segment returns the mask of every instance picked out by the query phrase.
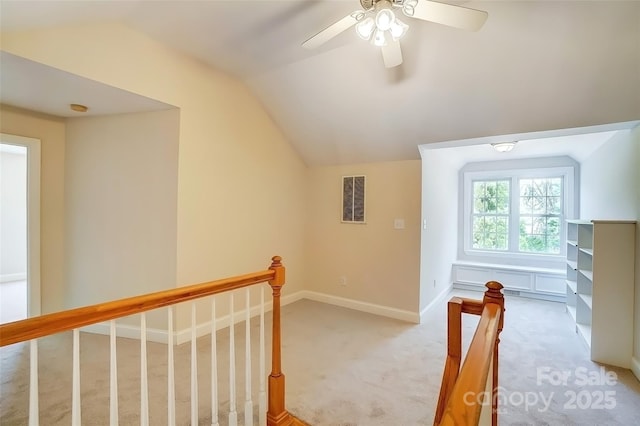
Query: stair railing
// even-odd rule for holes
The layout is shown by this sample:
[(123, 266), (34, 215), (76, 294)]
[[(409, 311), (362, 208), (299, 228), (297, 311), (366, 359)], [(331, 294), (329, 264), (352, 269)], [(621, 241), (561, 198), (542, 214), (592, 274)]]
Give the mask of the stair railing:
[[(230, 292), (230, 388), (229, 426), (237, 425), (237, 413), (235, 407), (235, 365), (233, 291), (246, 288), (246, 356), (250, 357), (250, 341), (249, 322), (251, 309), (249, 287), (260, 283), (269, 282), (273, 295), (272, 330), (272, 371), (268, 378), (268, 405), (264, 388), (264, 292), (261, 293), (260, 318), (260, 362), (259, 425), (277, 426), (290, 425), (298, 420), (285, 409), (285, 378), (281, 368), (281, 325), (280, 318), (281, 290), (285, 282), (285, 269), (279, 256), (275, 256), (267, 270), (199, 284), (58, 312), (0, 325), (0, 347), (29, 341), (30, 349), (29, 426), (39, 425), (38, 394), (38, 338), (73, 330), (73, 367), (71, 413), (72, 426), (78, 426), (82, 424), (80, 392), (80, 351), (79, 332), (81, 327), (110, 321), (110, 425), (118, 425), (118, 409), (115, 319), (140, 313), (141, 367), (141, 403), (140, 420), (143, 425), (149, 425), (146, 353), (146, 325), (145, 312), (164, 307), (168, 307), (168, 398), (167, 405), (169, 426), (175, 424), (175, 395), (173, 343), (173, 308), (176, 304)], [(198, 424), (197, 367), (196, 352), (196, 306), (194, 301), (192, 306), (191, 341), (191, 424)], [(247, 397), (245, 403), (245, 426), (253, 425), (253, 404), (251, 400), (250, 359), (246, 361)], [(212, 379), (212, 425), (218, 425), (217, 384)], [(211, 329), (212, 351), (216, 346), (215, 297), (212, 297), (212, 325)], [(212, 353), (212, 378), (216, 377), (216, 354)]]
[[(486, 284), (487, 289), (482, 301), (457, 297), (453, 297), (448, 303), (448, 324), (447, 355), (435, 418), (434, 425), (454, 425), (459, 426), (478, 425), (484, 408), (488, 405), (486, 397), (491, 397), (491, 425), (497, 426), (498, 402), (498, 389), (499, 335), (503, 328), (504, 316), (504, 298), (501, 291), (503, 287), (499, 282), (491, 281)], [(463, 364), (460, 369), (462, 354), (462, 313), (480, 315), (480, 319)], [(491, 374), (490, 390), (486, 392)]]

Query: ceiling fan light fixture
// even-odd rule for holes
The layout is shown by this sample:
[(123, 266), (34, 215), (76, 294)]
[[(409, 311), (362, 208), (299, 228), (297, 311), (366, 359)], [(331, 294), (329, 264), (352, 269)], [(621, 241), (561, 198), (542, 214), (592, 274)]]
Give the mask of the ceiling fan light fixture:
[(395, 14), (389, 9), (381, 9), (376, 15), (375, 21), (376, 27), (380, 30), (385, 31), (390, 30), (392, 25), (395, 20)]
[(415, 9), (417, 5), (418, 1), (419, 0), (407, 0), (402, 4), (402, 9), (404, 14), (410, 17), (413, 17), (415, 13)]
[(403, 37), (406, 33), (408, 29), (408, 25), (398, 19), (395, 19), (392, 23), (390, 29), (391, 35), (394, 40), (398, 40)]
[(373, 18), (369, 17), (359, 22), (356, 26), (356, 31), (359, 37), (365, 40), (370, 40), (371, 37), (374, 31), (375, 26), (375, 22)]
[(490, 145), (497, 151), (500, 152), (508, 152), (512, 150), (515, 146), (517, 142), (518, 141), (511, 141), (513, 142), (508, 142), (494, 143)]
[(387, 38), (384, 31), (378, 28), (375, 32), (374, 39), (373, 37), (372, 41), (374, 45), (379, 47), (386, 46), (387, 44)]

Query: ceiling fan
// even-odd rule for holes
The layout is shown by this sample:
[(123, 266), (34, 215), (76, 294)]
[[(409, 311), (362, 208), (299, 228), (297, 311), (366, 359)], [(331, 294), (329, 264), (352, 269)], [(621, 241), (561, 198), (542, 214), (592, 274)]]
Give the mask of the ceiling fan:
[(480, 29), (488, 17), (487, 12), (454, 5), (427, 0), (360, 0), (362, 9), (353, 12), (321, 31), (304, 42), (302, 46), (309, 49), (314, 49), (356, 24), (356, 33), (365, 40), (369, 40), (375, 45), (381, 47), (384, 64), (388, 69), (402, 64), (402, 54), (399, 41), (408, 29), (408, 25), (398, 19), (394, 10), (400, 10), (405, 16), (437, 23), (471, 31), (476, 31)]

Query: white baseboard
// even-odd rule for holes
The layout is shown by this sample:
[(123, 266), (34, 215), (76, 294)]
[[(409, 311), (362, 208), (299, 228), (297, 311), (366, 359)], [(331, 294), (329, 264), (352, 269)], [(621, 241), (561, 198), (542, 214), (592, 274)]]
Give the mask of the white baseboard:
[[(191, 341), (191, 326), (175, 333), (176, 337), (175, 340), (177, 345)], [(299, 300), (303, 298), (303, 291), (299, 291), (295, 293), (281, 297), (281, 307)], [(200, 337), (211, 333), (211, 321), (207, 321), (196, 326), (196, 336)], [(228, 314), (224, 316), (216, 319), (216, 330), (227, 328), (230, 324), (230, 318)], [(234, 313), (234, 324), (245, 321), (246, 310), (241, 310)], [(253, 306), (250, 310), (250, 315), (252, 318), (260, 314), (260, 310), (259, 306)], [(272, 301), (265, 303), (265, 312), (270, 312), (273, 308)]]
[(640, 360), (637, 358), (632, 356), (631, 369), (636, 378), (640, 381)]
[(0, 275), (0, 283), (16, 281), (23, 281), (27, 279), (27, 275), (25, 271), (22, 273), (4, 274)]
[[(116, 336), (119, 337), (140, 340), (140, 326), (135, 326), (123, 324), (116, 324)], [(147, 341), (166, 344), (168, 341), (168, 335), (167, 330), (156, 329), (152, 328), (147, 328), (146, 331), (147, 337)], [(110, 325), (107, 323), (101, 323), (83, 327), (82, 326), (81, 331), (94, 334), (109, 335), (110, 333)]]
[[(317, 292), (303, 290), (281, 297), (281, 307), (302, 299), (307, 299), (383, 316), (414, 323), (420, 323), (420, 315), (416, 312), (409, 311), (331, 295)], [(122, 324), (116, 324), (116, 336), (135, 339), (140, 339), (140, 327)], [(147, 341), (166, 344), (168, 340), (167, 330), (147, 328)], [(97, 334), (109, 335), (110, 329), (108, 322), (82, 327), (82, 331)], [(191, 326), (174, 332), (174, 341), (177, 345), (191, 341)], [(211, 333), (211, 320), (196, 325), (196, 338), (206, 335)], [(230, 324), (229, 314), (216, 319), (216, 330), (228, 328)], [(243, 322), (245, 318), (245, 310), (241, 310), (234, 313), (234, 323)], [(250, 317), (259, 316), (259, 306), (253, 306), (250, 310)], [(272, 302), (267, 302), (265, 306), (265, 313), (272, 310)], [(444, 297), (447, 292), (443, 292), (438, 298)], [(427, 308), (434, 304), (434, 300)]]
[[(140, 327), (136, 326), (121, 324), (116, 324), (116, 336), (125, 338), (140, 339)], [(167, 344), (169, 339), (167, 330), (147, 328), (146, 332), (147, 336), (147, 341)], [(84, 327), (80, 331), (91, 333), (106, 335), (110, 335), (110, 327), (108, 323), (102, 323)], [(181, 330), (175, 331), (173, 341), (177, 345), (191, 341), (191, 326)], [(303, 298), (304, 291), (299, 291), (290, 295), (283, 296), (281, 299), (281, 306), (287, 305)], [(200, 337), (211, 333), (211, 321), (207, 321), (196, 325), (196, 336)], [(216, 329), (218, 330), (229, 327), (230, 321), (230, 316), (226, 315), (216, 319)], [(238, 323), (245, 320), (245, 314), (246, 310), (241, 310), (234, 313), (234, 323)], [(260, 312), (259, 306), (255, 306), (250, 309), (250, 317), (258, 316)], [(265, 312), (270, 312), (273, 308), (272, 302), (265, 303)]]
[(419, 323), (423, 323), (426, 316), (427, 312), (431, 309), (437, 304), (441, 302), (446, 296), (446, 295), (450, 293), (453, 287), (453, 284), (450, 284), (442, 290), (427, 306), (420, 311), (419, 318)]
[(414, 323), (419, 323), (419, 316), (417, 312), (408, 311), (381, 305), (374, 304), (327, 294), (311, 291), (303, 291), (303, 298), (315, 301), (326, 303), (351, 309), (374, 314)]

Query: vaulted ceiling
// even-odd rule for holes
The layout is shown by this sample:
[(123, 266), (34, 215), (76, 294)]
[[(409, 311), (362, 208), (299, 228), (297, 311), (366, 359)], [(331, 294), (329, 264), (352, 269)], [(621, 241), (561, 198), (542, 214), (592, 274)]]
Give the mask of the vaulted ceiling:
[(358, 38), (351, 28), (315, 51), (302, 49), (302, 42), (328, 25), (360, 7), (358, 0), (115, 1), (66, 2), (60, 1), (0, 1), (2, 32), (115, 19), (245, 81), (307, 163), (316, 165), (419, 158), (418, 144), (628, 121), (640, 119), (640, 1), (523, 1), (449, 2), (489, 12), (489, 19), (479, 32), (471, 32), (407, 18), (410, 28), (402, 43), (404, 62), (400, 67), (385, 69), (379, 49)]

